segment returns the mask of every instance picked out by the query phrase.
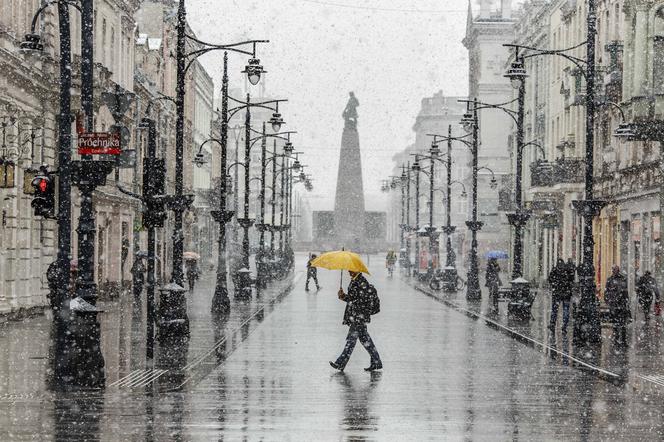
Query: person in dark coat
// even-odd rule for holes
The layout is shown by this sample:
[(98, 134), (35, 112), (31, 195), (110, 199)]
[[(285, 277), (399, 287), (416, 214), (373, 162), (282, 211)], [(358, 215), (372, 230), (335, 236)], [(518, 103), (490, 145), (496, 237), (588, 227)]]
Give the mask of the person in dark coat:
[(563, 259), (558, 259), (556, 266), (553, 267), (549, 275), (548, 281), (551, 288), (551, 312), (549, 329), (554, 332), (557, 320), (559, 304), (562, 304), (562, 313), (563, 317), (562, 332), (566, 333), (569, 321), (570, 303), (572, 293), (572, 289), (574, 281), (574, 273), (571, 273), (569, 264), (565, 263)]
[(660, 295), (656, 280), (652, 275), (650, 271), (646, 271), (637, 281), (636, 286), (636, 292), (638, 301), (644, 312), (645, 319), (649, 320), (649, 313), (652, 305), (653, 297), (659, 302)]
[(199, 277), (199, 272), (197, 262), (196, 260), (187, 260), (186, 263), (187, 270), (186, 273), (190, 292), (194, 291), (196, 281)]
[(143, 286), (145, 281), (146, 268), (143, 262), (143, 256), (139, 251), (136, 255), (130, 271), (132, 275), (132, 283), (134, 298), (136, 299), (140, 299), (143, 290)]
[(616, 344), (627, 345), (626, 332), (626, 326), (630, 316), (628, 285), (626, 276), (621, 273), (619, 266), (615, 265), (612, 269), (612, 276), (607, 279), (605, 291), (605, 300), (609, 308), (610, 316), (613, 323), (613, 337)]
[(343, 371), (352, 353), (358, 339), (370, 355), (371, 360), (369, 367), (365, 368), (365, 371), (372, 371), (382, 369), (382, 362), (373, 341), (368, 332), (366, 324), (370, 322), (371, 315), (366, 311), (367, 299), (369, 295), (370, 285), (362, 273), (354, 272), (350, 271), (351, 278), (346, 295), (341, 287), (338, 292), (339, 299), (347, 303), (344, 314), (343, 324), (349, 326), (349, 329), (345, 346), (341, 354), (334, 362), (330, 361), (330, 365), (337, 370)]
[(496, 258), (489, 258), (486, 269), (485, 276), (485, 285), (489, 290), (490, 299), (492, 300), (494, 310), (498, 310), (498, 294), (499, 286), (502, 284), (500, 278), (500, 268)]
[(317, 268), (311, 265), (312, 261), (318, 256), (313, 253), (307, 263), (307, 277), (305, 287), (305, 291), (309, 291), (309, 283), (310, 279), (313, 279), (316, 285), (316, 289), (319, 290), (321, 288), (318, 282), (317, 275)]

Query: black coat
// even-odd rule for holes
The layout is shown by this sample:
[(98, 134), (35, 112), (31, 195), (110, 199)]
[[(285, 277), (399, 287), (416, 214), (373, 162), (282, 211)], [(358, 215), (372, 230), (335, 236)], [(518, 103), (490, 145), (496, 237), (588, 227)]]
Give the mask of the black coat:
[(614, 319), (623, 319), (630, 316), (628, 285), (626, 276), (621, 273), (608, 278), (605, 291), (605, 300)]
[(366, 313), (365, 307), (367, 304), (369, 283), (363, 275), (359, 274), (358, 276), (351, 280), (348, 287), (348, 291), (343, 300), (347, 303), (344, 314), (343, 323), (345, 325), (362, 325), (370, 322), (370, 315)]
[(636, 291), (637, 297), (640, 303), (645, 304), (650, 304), (652, 301), (654, 295), (659, 299), (659, 292), (656, 281), (652, 276), (644, 275), (637, 279), (636, 287)]
[(564, 264), (557, 264), (551, 271), (548, 278), (551, 289), (552, 298), (557, 301), (569, 301), (571, 297), (574, 280), (574, 276), (570, 274), (568, 265), (563, 263)]
[(500, 269), (499, 265), (495, 262), (490, 261), (487, 265), (485, 276), (485, 287), (491, 287), (494, 285), (500, 286), (502, 283), (500, 279)]

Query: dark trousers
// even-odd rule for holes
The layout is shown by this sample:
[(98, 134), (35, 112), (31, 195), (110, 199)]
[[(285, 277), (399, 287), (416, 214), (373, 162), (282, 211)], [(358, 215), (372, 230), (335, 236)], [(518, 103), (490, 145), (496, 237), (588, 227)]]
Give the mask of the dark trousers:
[(552, 301), (551, 310), (550, 325), (550, 329), (554, 329), (557, 321), (558, 309), (559, 303), (562, 303), (562, 322), (563, 320), (562, 329), (566, 330), (568, 325), (570, 313), (570, 300), (562, 300), (553, 298)]
[(133, 294), (136, 299), (140, 299), (143, 289), (143, 283), (139, 282), (137, 282), (133, 284)]
[(626, 327), (630, 317), (629, 310), (619, 309), (611, 311), (611, 317), (613, 324), (613, 337), (614, 343), (621, 345), (627, 345)]
[(315, 272), (308, 272), (307, 274), (307, 278), (305, 286), (305, 289), (308, 290), (309, 284), (309, 280), (312, 279), (313, 279), (315, 283), (317, 288), (320, 288), (319, 285), (317, 278), (317, 273)]
[(369, 354), (371, 358), (371, 365), (382, 365), (381, 359), (375, 346), (368, 332), (366, 324), (352, 324), (349, 328), (345, 346), (341, 354), (336, 360), (336, 364), (341, 367), (345, 367), (354, 349), (357, 340), (359, 339), (361, 344), (362, 344)]

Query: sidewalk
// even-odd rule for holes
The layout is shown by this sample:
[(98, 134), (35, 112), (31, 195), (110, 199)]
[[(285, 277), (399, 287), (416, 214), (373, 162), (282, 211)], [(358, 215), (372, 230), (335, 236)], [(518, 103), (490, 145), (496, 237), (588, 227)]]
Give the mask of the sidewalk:
[[(290, 289), (293, 279), (298, 280), (302, 273), (297, 271), (295, 275), (274, 283), (257, 298), (255, 296), (249, 301), (234, 300), (231, 287), (231, 313), (227, 316), (214, 321), (210, 313), (210, 305), (214, 289), (215, 273), (204, 274), (193, 293), (187, 293), (188, 312), (190, 323), (190, 338), (184, 348), (176, 349), (182, 366), (186, 367), (188, 376), (203, 375), (218, 364), (218, 358), (230, 354), (245, 337), (236, 334), (236, 330), (253, 328), (252, 319), (261, 320)], [(155, 367), (148, 367), (146, 363), (146, 301), (144, 292), (141, 305), (135, 305), (131, 292), (123, 292), (117, 300), (98, 302), (104, 312), (99, 315), (101, 327), (101, 346), (105, 361), (107, 391), (144, 387), (167, 372), (162, 366), (173, 367), (173, 361), (159, 360), (160, 349), (157, 342), (155, 350)], [(47, 386), (47, 375), (50, 368), (51, 334), (52, 317), (50, 311), (43, 315), (0, 324), (0, 400), (23, 399), (33, 399), (50, 396)], [(167, 384), (162, 388), (175, 388), (179, 386)]]
[(489, 304), (488, 295), (485, 289), (480, 303), (466, 301), (465, 292), (449, 294), (433, 291), (426, 286), (411, 280), (418, 290), (475, 319), (482, 320), (485, 324), (527, 344), (563, 362), (592, 372), (602, 378), (618, 384), (626, 384), (638, 391), (648, 394), (653, 393), (664, 396), (664, 318), (651, 315), (650, 320), (646, 322), (634, 299), (632, 309), (634, 319), (628, 327), (628, 348), (616, 347), (613, 342), (611, 324), (602, 324), (602, 343), (594, 352), (591, 348), (579, 349), (572, 344), (574, 321), (571, 313), (567, 335), (561, 332), (562, 313), (559, 308), (558, 321), (554, 334), (548, 329), (551, 309), (551, 296), (549, 290), (539, 289), (532, 308), (532, 317), (530, 321), (519, 321), (508, 318), (506, 302), (500, 302), (498, 314), (492, 312)]

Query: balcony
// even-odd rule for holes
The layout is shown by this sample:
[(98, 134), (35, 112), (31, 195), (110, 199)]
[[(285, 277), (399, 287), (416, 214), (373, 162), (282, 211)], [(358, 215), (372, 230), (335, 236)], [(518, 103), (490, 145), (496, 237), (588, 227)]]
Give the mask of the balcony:
[(584, 162), (582, 158), (566, 158), (562, 157), (552, 161), (539, 160), (531, 164), (531, 187), (551, 187), (556, 184), (571, 184), (584, 182)]

